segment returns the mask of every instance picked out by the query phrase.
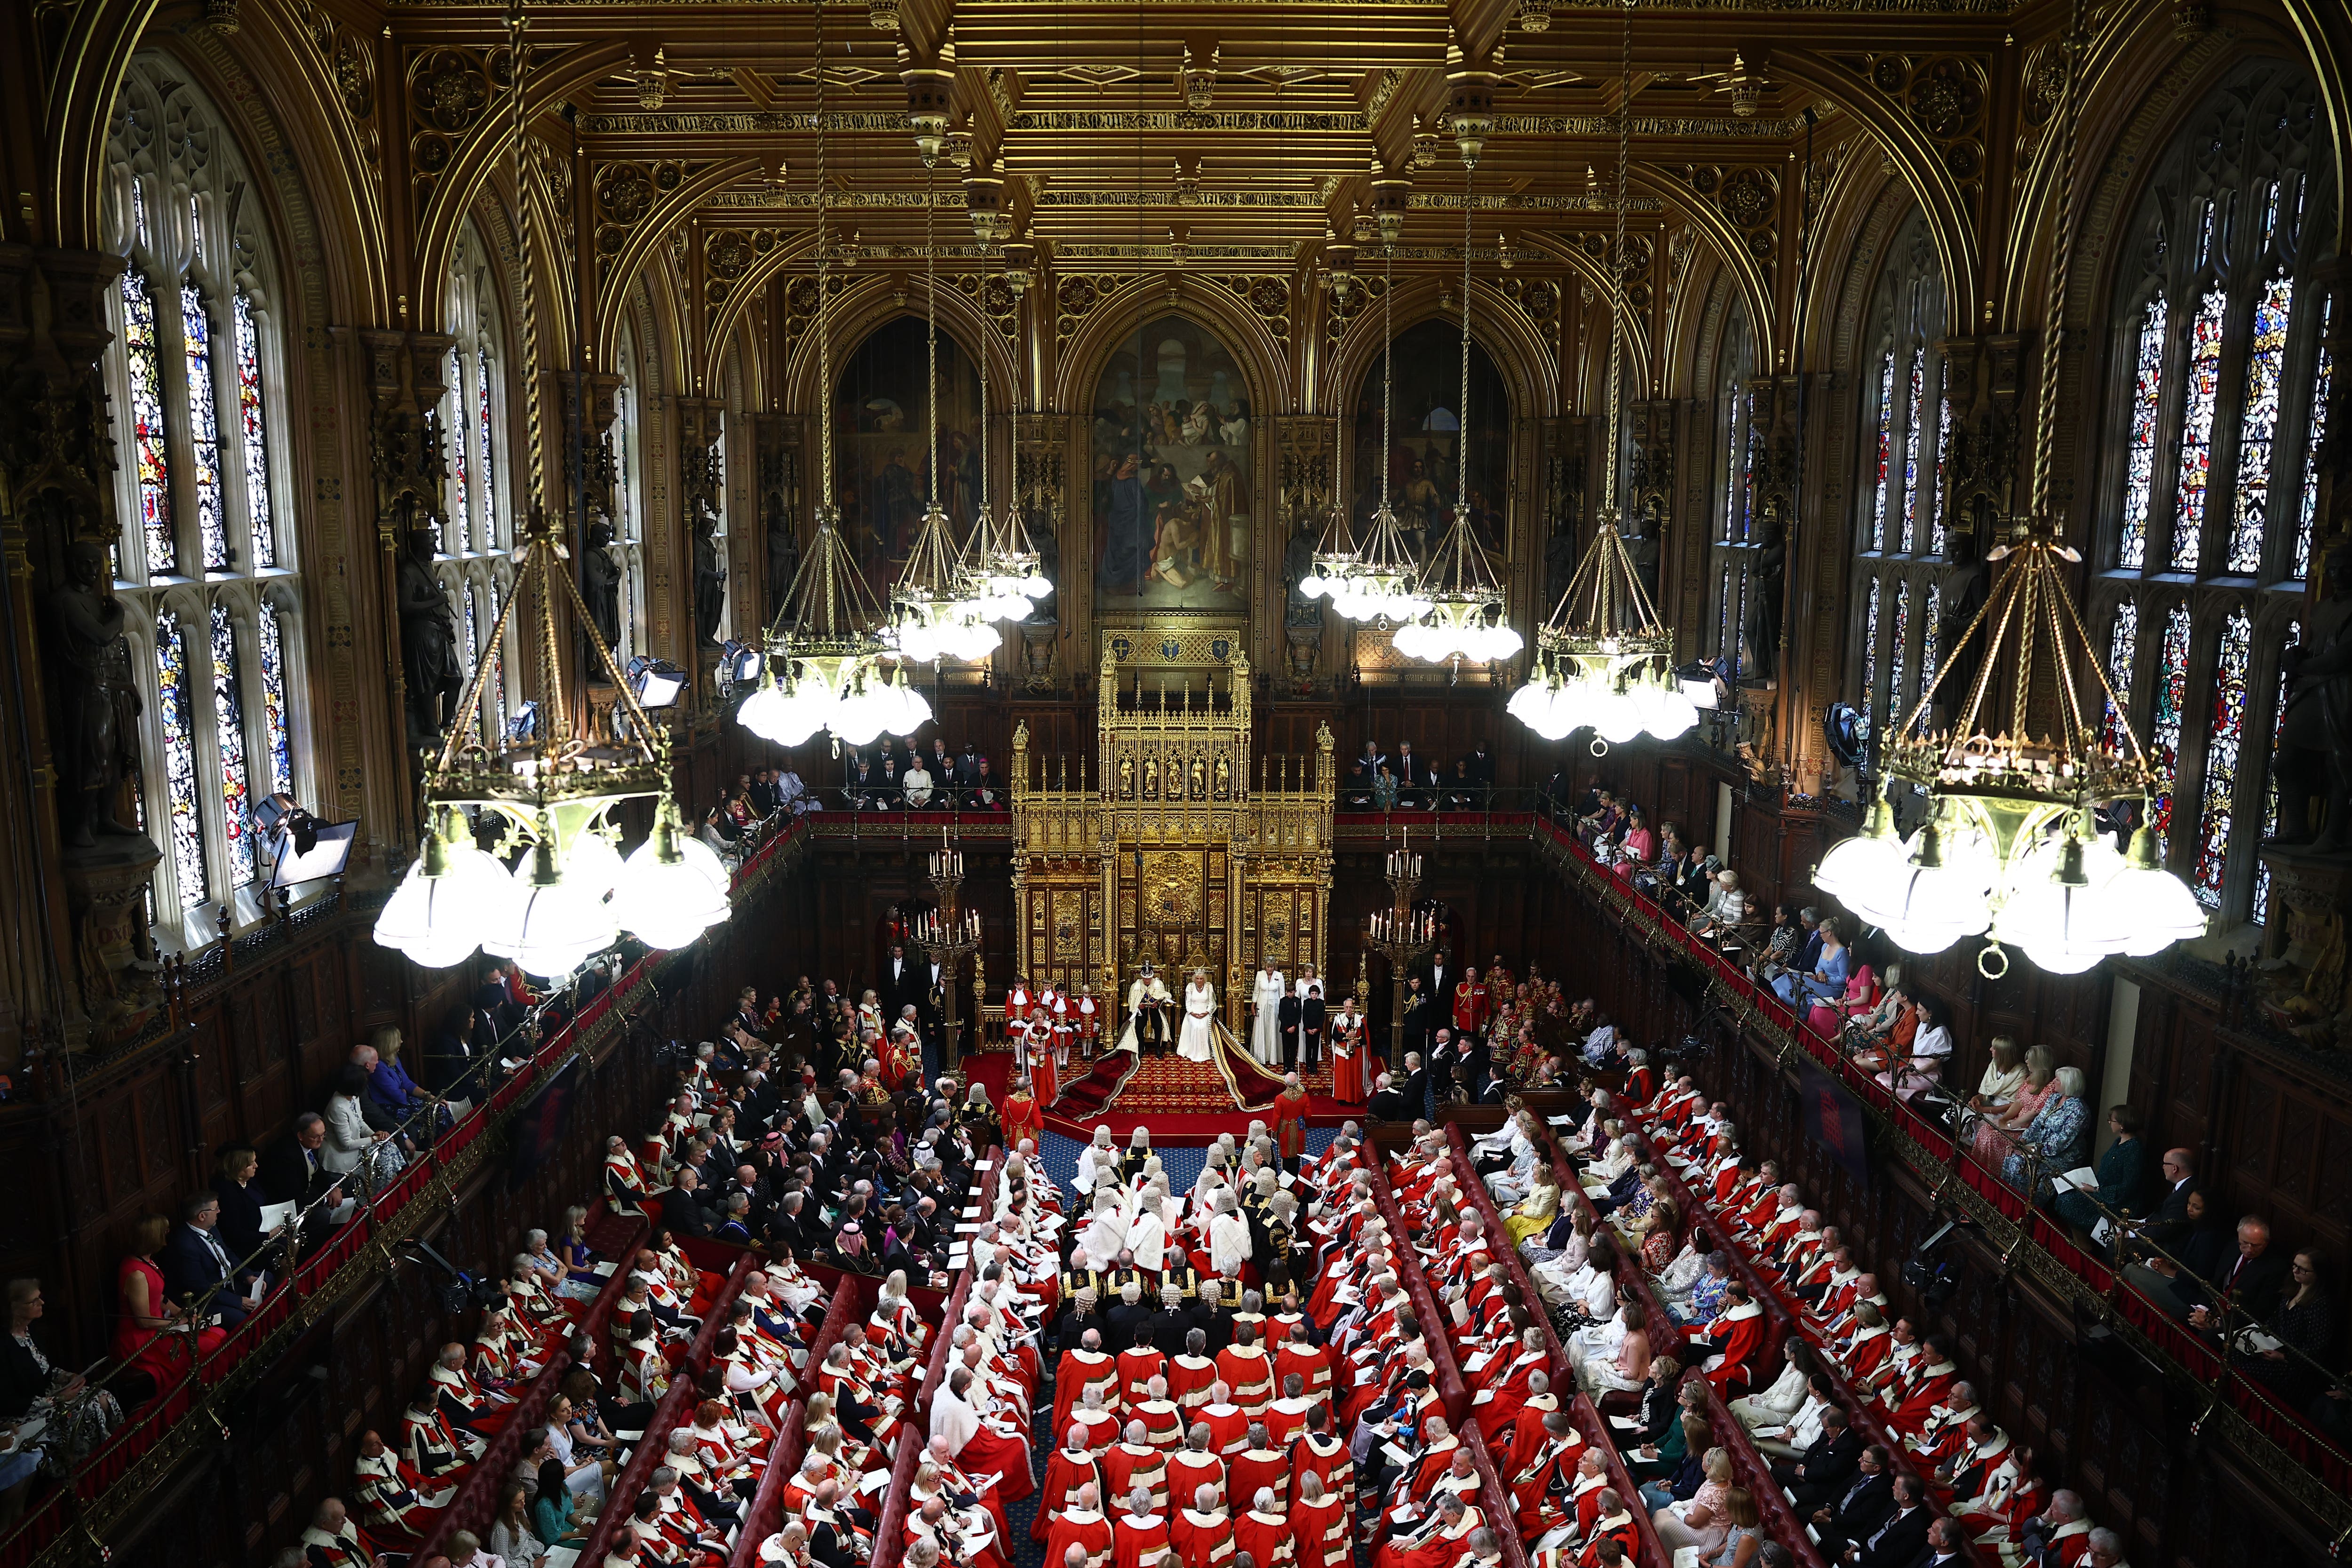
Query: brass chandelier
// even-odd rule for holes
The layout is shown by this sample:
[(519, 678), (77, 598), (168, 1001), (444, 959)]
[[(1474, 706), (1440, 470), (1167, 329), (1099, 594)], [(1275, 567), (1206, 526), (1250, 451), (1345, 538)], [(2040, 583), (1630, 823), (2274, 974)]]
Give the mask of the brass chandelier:
[[(519, 4), (509, 16), (513, 108), (512, 140), (521, 269), (520, 301), (531, 506), (516, 575), (490, 631), (489, 650), (499, 647), (526, 593), (530, 605), (528, 643), (539, 674), (538, 709), (525, 745), (481, 736), (481, 713), (495, 654), (479, 654), (424, 784), (428, 829), (421, 854), (378, 917), (373, 940), (429, 968), (452, 966), (479, 950), (515, 960), (532, 975), (562, 977), (617, 939), (623, 927), (653, 948), (681, 947), (729, 914), (730, 876), (712, 850), (687, 832), (668, 785), (667, 737), (650, 721), (597, 630), (564, 563), (570, 556), (539, 498), (545, 483), (530, 203), (523, 180), (528, 17)], [(582, 633), (628, 720), (626, 737), (576, 734), (566, 706), (552, 598), (560, 583)], [(648, 798), (658, 802), (647, 842), (623, 859), (611, 814), (622, 802)], [(528, 849), (512, 871), (475, 842), (474, 822), (494, 815)]]
[[(2146, 956), (2204, 931), (2204, 914), (2186, 884), (2162, 868), (2156, 838), (2146, 824), (2147, 798), (2162, 783), (2126, 721), (2120, 748), (2102, 734), (2104, 705), (2122, 710), (2083, 627), (2061, 565), (2081, 560), (2062, 540), (2064, 521), (2052, 500), (2054, 434), (2071, 248), (2084, 25), (2082, 0), (2076, 1), (2062, 52), (2065, 75), (2058, 155), (2058, 222), (2046, 305), (2030, 506), (1986, 560), (2009, 563), (1958, 646), (1984, 632), (1985, 646), (1963, 708), (1945, 732), (1927, 731), (1936, 695), (1955, 660), (1949, 658), (1884, 751), (1888, 788), (1913, 785), (1927, 795), (1927, 816), (1906, 850), (1885, 793), (1874, 803), (1864, 832), (1833, 847), (1817, 870), (1816, 882), (1911, 952), (1937, 952), (1964, 937), (1990, 933), (1977, 965), (1990, 978), (2007, 973), (2011, 943), (2049, 973), (2079, 973), (2110, 954)], [(2139, 796), (2141, 820), (2122, 854), (2106, 845), (2091, 813), (2097, 805)], [(2093, 692), (2077, 677), (2087, 668), (2097, 684)]]
[(1558, 741), (1588, 725), (1596, 732), (1595, 751), (1648, 734), (1662, 740), (1676, 739), (1696, 724), (1698, 710), (1673, 675), (1674, 635), (1660, 620), (1620, 533), (1622, 365), (1625, 331), (1626, 215), (1630, 156), (1632, 6), (1623, 7), (1618, 160), (1610, 286), (1612, 317), (1603, 490), (1595, 532), (1552, 616), (1537, 635), (1540, 655), (1528, 679), (1508, 702), (1508, 710), (1546, 740)]
[[(865, 745), (883, 732), (908, 734), (932, 716), (928, 701), (907, 683), (905, 666), (910, 658), (888, 638), (885, 610), (877, 604), (844, 538), (833, 496), (835, 439), (828, 289), (830, 264), (824, 98), (824, 7), (816, 9), (815, 122), (817, 211), (815, 321), (821, 392), (819, 499), (811, 549), (767, 632), (759, 685), (737, 712), (739, 721), (763, 739), (783, 746), (798, 745), (822, 731), (853, 745)], [(781, 682), (773, 666), (784, 665)]]

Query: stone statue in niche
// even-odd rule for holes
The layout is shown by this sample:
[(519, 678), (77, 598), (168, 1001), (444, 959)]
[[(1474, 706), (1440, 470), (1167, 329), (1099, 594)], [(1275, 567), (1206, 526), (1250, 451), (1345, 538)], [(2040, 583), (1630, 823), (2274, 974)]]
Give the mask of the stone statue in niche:
[(1283, 566), (1286, 592), (1286, 626), (1299, 628), (1319, 627), (1324, 620), (1322, 600), (1305, 594), (1301, 586), (1303, 580), (1313, 574), (1317, 538), (1310, 515), (1302, 512), (1286, 547)]
[(787, 603), (799, 564), (799, 549), (795, 521), (785, 490), (779, 485), (762, 491), (762, 510), (765, 533), (768, 605), (772, 615)]
[(1946, 718), (1940, 721), (1948, 727), (1965, 713), (1970, 689), (1982, 662), (1983, 639), (1965, 640), (1966, 634), (1985, 603), (1989, 593), (1989, 572), (1979, 557), (1980, 534), (1955, 531), (1948, 534), (1948, 552), (1955, 567), (1941, 587), (1942, 614), (1936, 630), (1936, 647), (1942, 651), (1943, 668), (1937, 679), (1937, 700)]
[[(620, 645), (622, 567), (614, 543), (614, 533), (609, 521), (600, 519), (589, 524), (586, 547), (582, 555), (581, 587), (589, 622), (607, 650), (616, 650)], [(583, 638), (581, 664), (588, 680), (602, 683), (608, 678), (603, 661)]]
[(1786, 557), (1785, 500), (1772, 494), (1763, 500), (1761, 543), (1755, 566), (1746, 627), (1749, 656), (1744, 684), (1770, 685), (1776, 681), (1781, 629)]
[(1578, 548), (1573, 518), (1564, 512), (1555, 514), (1554, 528), (1544, 545), (1545, 598), (1542, 616), (1548, 620), (1568, 591), (1578, 562)]
[(721, 647), (719, 634), (724, 610), (727, 575), (717, 538), (718, 518), (706, 509), (695, 531), (694, 556), (695, 615), (699, 647), (714, 649)]
[(1650, 603), (1653, 614), (1658, 614), (1658, 592), (1659, 529), (1655, 508), (1662, 503), (1654, 496), (1636, 505), (1631, 515), (1633, 527), (1624, 541), (1633, 572)]
[[(2313, 851), (2330, 854), (2352, 853), (2352, 542), (2340, 542), (2326, 553), (2325, 595), (2307, 618), (2299, 645), (2285, 651), (2285, 666), (2290, 681), (2277, 752), (2279, 844), (2307, 844)], [(2325, 818), (2315, 834), (2308, 804), (2313, 796), (2325, 797)]]
[(68, 548), (67, 584), (51, 595), (52, 652), (58, 672), (56, 755), (63, 775), (67, 843), (77, 847), (94, 847), (98, 835), (140, 837), (142, 831), (123, 819), (118, 809), (124, 784), (139, 779), (138, 721), (142, 706), (131, 679), (125, 609), (110, 590), (105, 549), (90, 541), (78, 541)]
[(396, 579), (397, 608), (401, 629), (408, 742), (413, 751), (439, 746), (465, 683), (453, 611), (433, 568), (436, 531), (429, 525), (408, 529), (408, 551), (400, 560)]
[(1039, 572), (1054, 587), (1034, 602), (1026, 621), (1031, 625), (1054, 625), (1058, 623), (1058, 588), (1061, 581), (1058, 519), (1048, 509), (1032, 510), (1036, 519), (1028, 531), (1032, 543), (1039, 554)]

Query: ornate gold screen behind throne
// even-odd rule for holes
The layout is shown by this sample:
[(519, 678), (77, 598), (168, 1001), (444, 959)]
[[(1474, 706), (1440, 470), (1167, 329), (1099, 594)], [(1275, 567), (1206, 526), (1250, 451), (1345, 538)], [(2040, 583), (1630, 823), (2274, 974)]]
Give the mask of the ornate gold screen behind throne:
[(1318, 724), (1315, 755), (1253, 756), (1249, 662), (1236, 637), (1222, 631), (1107, 631), (1100, 667), (1097, 755), (1092, 760), (1032, 756), (1025, 723), (1013, 733), (1012, 773), (1015, 907), (1020, 912), (1019, 973), (1110, 999), (1104, 1027), (1115, 1036), (1127, 987), (1147, 958), (1161, 968), (1172, 991), (1194, 967), (1210, 971), (1228, 1025), (1238, 1029), (1248, 975), (1265, 954), (1290, 974), (1307, 962), (1322, 968), (1331, 875), (1331, 822), (1337, 784), (1330, 730)]

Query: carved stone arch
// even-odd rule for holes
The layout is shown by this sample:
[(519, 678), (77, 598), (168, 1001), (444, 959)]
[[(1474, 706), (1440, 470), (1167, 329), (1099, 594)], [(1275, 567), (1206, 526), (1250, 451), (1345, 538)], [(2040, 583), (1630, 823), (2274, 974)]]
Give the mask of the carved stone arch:
[[(2138, 264), (2144, 236), (2135, 219), (2148, 191), (2167, 172), (2166, 150), (2227, 81), (2265, 63), (2293, 71), (2308, 68), (2302, 52), (2284, 46), (2249, 53), (2246, 40), (2218, 30), (2181, 53), (2130, 115), (2106, 137), (2095, 158), (2083, 156), (2077, 230), (2064, 311), (2073, 347), (2059, 367), (2058, 403), (2061, 409), (2091, 409), (2091, 417), (2056, 421), (2052, 470), (2060, 494), (2072, 488), (2069, 529), (2083, 537), (2102, 516), (2103, 463), (2110, 459), (2104, 437), (2113, 429), (2109, 402), (2096, 393), (2120, 384), (2119, 335), (2108, 330), (2118, 289), (2129, 286), (2124, 269)], [(2314, 199), (2326, 199), (2343, 176), (2336, 169)], [(2323, 82), (2318, 89), (2324, 114), (2329, 89)]]
[[(856, 350), (873, 332), (903, 315), (923, 320), (925, 310), (919, 289), (905, 287), (908, 275), (878, 272), (853, 279), (827, 305), (833, 347), (831, 373), (837, 379)], [(977, 365), (984, 361), (991, 386), (1008, 389), (1017, 384), (1018, 365), (1001, 335), (962, 292), (941, 284), (939, 293), (940, 331)], [(817, 344), (812, 330), (793, 343), (779, 377), (783, 408), (816, 416), (831, 405), (832, 389), (820, 384)], [(733, 320), (749, 290), (740, 290), (722, 321)], [(1003, 407), (1012, 407), (1009, 392)]]
[(2343, 14), (2339, 5), (2308, 0), (2282, 0), (2305, 56), (2305, 62), (2318, 83), (2333, 154), (2330, 185), (2338, 228), (2334, 247), (2339, 255), (2352, 249), (2352, 51), (2347, 51)]
[[(421, 313), (438, 299), (437, 283), (446, 268), (459, 219), (470, 209), (492, 169), (509, 163), (512, 125), (511, 110), (501, 91), (493, 91), (490, 107), (469, 129), (448, 165), (436, 177), (418, 228), (414, 273), (426, 305), (420, 309), (419, 327), (429, 331), (441, 326), (437, 317)], [(533, 121), (558, 102), (582, 91), (618, 64), (631, 59), (632, 45), (622, 41), (568, 48), (552, 60), (534, 63), (527, 78), (526, 121)], [(403, 102), (410, 97), (404, 83)]]
[[(594, 291), (598, 300), (624, 299), (640, 268), (668, 239), (669, 234), (713, 194), (763, 168), (763, 160), (749, 157), (718, 161), (693, 172), (681, 171), (677, 184), (666, 190), (660, 187), (657, 173), (647, 174), (646, 190), (653, 203), (635, 223), (622, 226), (622, 247), (605, 264), (600, 254)], [(612, 214), (607, 211), (607, 201), (634, 202), (635, 193), (624, 188), (635, 184), (628, 172), (640, 167), (637, 163), (595, 163), (591, 173), (591, 201), (596, 209), (599, 240)], [(607, 362), (615, 341), (608, 312), (599, 323), (595, 348), (599, 363)]]
[(1775, 49), (1769, 58), (1772, 70), (1790, 82), (1822, 92), (1871, 132), (1925, 213), (1945, 279), (1946, 331), (1958, 336), (1969, 331), (1967, 301), (1974, 300), (1983, 244), (1958, 185), (1928, 136), (1906, 110), (1842, 64), (1809, 51)]
[(157, 8), (156, 0), (95, 0), (72, 11), (50, 58), (60, 63), (51, 84), (44, 125), (48, 205), (55, 222), (54, 243), (62, 248), (97, 250), (105, 248), (101, 205), (112, 106), (121, 83)]
[(1882, 183), (1847, 235), (1823, 326), (1827, 341), (1816, 345), (1822, 354), (1822, 369), (1851, 374), (1858, 373), (1873, 330), (1882, 279), (1905, 225), (1922, 212), (1910, 187), (1899, 179), (1889, 177)]
[[(2264, 19), (2243, 12), (2231, 13), (2230, 27), (2209, 29), (2186, 47), (2174, 43), (2168, 12), (2127, 9), (2093, 45), (2085, 69), (2089, 89), (2083, 100), (2076, 161), (2076, 226), (2068, 319), (2088, 270), (2084, 262), (2113, 237), (2097, 222), (2136, 209), (2147, 182), (2156, 176), (2154, 153), (2164, 147), (2216, 88), (2241, 67), (2264, 58), (2308, 70), (2311, 63), (2295, 37)], [(2055, 224), (2054, 137), (2043, 136), (2011, 205), (2014, 220), (2003, 259), (2004, 318), (2023, 325), (2038, 325), (2043, 310)], [(2330, 82), (2316, 80), (2324, 113), (2333, 94)], [(2343, 179), (2340, 167), (2331, 172), (2331, 188)]]
[[(1510, 416), (1515, 427), (1527, 419), (1553, 417), (1559, 412), (1558, 387), (1545, 346), (1533, 338), (1498, 291), (1483, 284), (1478, 286), (1471, 336), (1498, 371), (1510, 401)], [(1359, 312), (1372, 317), (1368, 331), (1361, 321), (1354, 323), (1330, 363), (1330, 374), (1337, 380), (1328, 403), (1341, 419), (1352, 418), (1357, 389), (1378, 364), (1383, 346), (1379, 310)], [(1396, 283), (1395, 332), (1400, 338), (1414, 327), (1434, 319), (1458, 323), (1459, 310), (1441, 302), (1458, 284), (1458, 279), (1419, 275)]]
[(1261, 418), (1297, 405), (1288, 348), (1246, 302), (1204, 278), (1169, 271), (1140, 275), (1135, 284), (1097, 305), (1056, 356), (1054, 408), (1090, 413), (1092, 394), (1109, 358), (1142, 323), (1169, 313), (1191, 316), (1211, 330), (1225, 345), (1250, 380), (1251, 408)]
[(1689, 384), (1693, 399), (1710, 404), (1717, 396), (1726, 370), (1725, 362), (1735, 324), (1743, 325), (1754, 338), (1753, 324), (1748, 314), (1746, 295), (1729, 268), (1718, 268), (1709, 279), (1702, 309), (1693, 332)]
[[(1684, 216), (1738, 284), (1745, 298), (1750, 321), (1758, 326), (1760, 345), (1759, 364), (1777, 346), (1772, 289), (1761, 268), (1736, 227), (1717, 205), (1677, 181), (1662, 180), (1636, 170), (1629, 181), (1629, 194), (1657, 195), (1670, 213)], [(1605, 294), (1606, 269), (1595, 267), (1595, 288)]]

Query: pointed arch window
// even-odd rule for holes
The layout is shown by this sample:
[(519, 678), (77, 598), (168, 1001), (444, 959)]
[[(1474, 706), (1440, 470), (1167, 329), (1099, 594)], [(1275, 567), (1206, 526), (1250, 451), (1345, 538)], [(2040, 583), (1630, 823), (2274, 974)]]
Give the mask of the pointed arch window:
[(1917, 528), (1920, 495), (1920, 418), (1926, 382), (1926, 352), (1923, 345), (1913, 349), (1906, 384), (1903, 503), (1900, 549), (1909, 554), (1918, 541)]
[(159, 616), (154, 626), (156, 685), (163, 742), (163, 783), (169, 850), (177, 877), (182, 909), (195, 909), (206, 900), (208, 887), (204, 810), (199, 797), (194, 738), (196, 721), (191, 680), (188, 642), (181, 616), (169, 610)]
[(2224, 873), (2231, 845), (2232, 809), (2239, 781), (2239, 761), (2252, 658), (2252, 626), (2242, 607), (2226, 618), (2217, 651), (2217, 664), (2206, 739), (2203, 784), (2192, 889), (2202, 902), (2217, 908), (2222, 900)]
[(2121, 752), (2128, 749), (2124, 731), (2132, 692), (2138, 626), (2138, 605), (2126, 599), (2116, 606), (2110, 635), (2107, 679), (2116, 699), (2105, 703), (2104, 743)]
[(2302, 467), (2300, 505), (2292, 558), (2292, 575), (2298, 580), (2309, 576), (2318, 487), (2317, 458), (2325, 442), (2329, 416), (2332, 388), (2332, 356), (2327, 342), (2334, 301), (2331, 298), (2324, 300), (2308, 406), (2308, 433)]
[(2158, 791), (2150, 825), (2160, 841), (2169, 835), (2184, 723), (2191, 635), (2191, 616), (2187, 605), (2176, 604), (2166, 615), (2160, 645), (2155, 704), (2150, 731), (2149, 758), (2156, 771)]
[[(2120, 742), (2126, 722), (2149, 741), (2162, 786), (2149, 819), (2167, 861), (2223, 924), (2263, 918), (2269, 895), (2255, 847), (2274, 821), (2275, 702), (2286, 636), (2312, 563), (2318, 450), (2328, 416), (2327, 294), (2309, 286), (2334, 259), (2336, 186), (2318, 83), (2300, 65), (2251, 58), (2231, 68), (2186, 117), (2163, 152), (2135, 174), (2140, 192), (2117, 233), (2138, 237), (2112, 283), (2097, 506), (2105, 568), (2090, 581), (2086, 620), (2113, 628), (2108, 656), (2121, 710), (2106, 717), (2108, 739)], [(2150, 671), (2135, 690), (2126, 679), (2137, 654)]]
[(262, 360), (252, 297), (241, 289), (233, 298), (240, 434), (253, 563), (259, 568), (278, 565), (267, 432)]
[(2154, 497), (2153, 486), (2163, 383), (2167, 305), (2160, 290), (2147, 301), (2135, 347), (2135, 357), (2119, 562), (2124, 567), (2137, 569), (2145, 564), (2147, 539)]
[(205, 568), (209, 573), (226, 571), (232, 563), (227, 526), (224, 513), (220, 464), (220, 439), (211, 353), (212, 331), (202, 293), (190, 282), (180, 289), (182, 341), (185, 357), (184, 381), (187, 400), (190, 452), (194, 458), (189, 477), (196, 505), (197, 522)]
[(2294, 302), (2294, 282), (2284, 276), (2269, 279), (2256, 299), (2247, 353), (2246, 383), (2242, 405), (2237, 479), (2227, 569), (2233, 574), (2255, 574), (2260, 568), (2265, 541), (2284, 356)]
[(1860, 711), (1859, 735), (1866, 742), (1872, 734), (1875, 696), (1878, 688), (1880, 617), (1882, 582), (1873, 576), (1867, 582), (1863, 648), (1864, 678)]
[(1887, 548), (1887, 523), (1893, 473), (1894, 412), (1895, 395), (1895, 355), (1891, 346), (1882, 354), (1876, 427), (1874, 483), (1873, 487), (1873, 519), (1868, 549), (1882, 552)]
[[(2300, 647), (2300, 622), (2289, 622), (2283, 640), (2281, 667), (2274, 687), (2274, 701), (2266, 759), (2262, 838), (2273, 838), (2278, 832), (2280, 795), (2276, 775), (2276, 763), (2283, 733), (2291, 681), (2286, 669), (2286, 653)], [(2258, 860), (2250, 918), (2257, 923), (2266, 923), (2270, 906), (2271, 875), (2268, 866)]]
[[(492, 646), (498, 580), (510, 571), (511, 510), (515, 503), (501, 478), (510, 472), (502, 411), (508, 406), (502, 376), (509, 363), (499, 310), (500, 281), (493, 252), (474, 223), (461, 226), (445, 300), (445, 328), (455, 337), (439, 417), (448, 458), (447, 519), (435, 570), (461, 632), (459, 658), (469, 679), (487, 657), (490, 661), (479, 709), (480, 738), (493, 748), (501, 742), (509, 703), (511, 660), (499, 657), (506, 650)], [(511, 645), (516, 629), (509, 627), (505, 639)]]
[(623, 331), (615, 360), (622, 383), (616, 391), (613, 437), (615, 507), (614, 548), (620, 565), (620, 662), (652, 651), (646, 629), (646, 529), (642, 491), (644, 453), (640, 417), (642, 404), (637, 355), (632, 333)]
[(147, 280), (135, 264), (124, 273), (121, 287), (123, 319), (121, 338), (124, 351), (135, 458), (138, 511), (143, 532), (145, 569), (149, 576), (162, 576), (177, 571), (177, 548), (171, 490), (171, 458), (162, 396), (162, 374), (156, 316)]
[(112, 340), (101, 367), (129, 447), (115, 479), (121, 531), (114, 542), (115, 587), (143, 648), (131, 665), (142, 700), (140, 745), (150, 762), (136, 803), (138, 818), (163, 852), (148, 893), (157, 937), (167, 948), (212, 941), (224, 905), (234, 927), (263, 918), (267, 845), (254, 837), (249, 817), (259, 794), (281, 794), (331, 820), (339, 803), (321, 797), (303, 749), (308, 702), (289, 661), (299, 643), (303, 586), (298, 535), (278, 526), (290, 486), (283, 391), (289, 322), (268, 212), (236, 130), (171, 57), (147, 50), (133, 56), (121, 78), (109, 143), (104, 235), (125, 268), (107, 304)]
[(2195, 572), (2201, 563), (2200, 537), (2205, 517), (2218, 400), (2227, 293), (2218, 286), (2208, 290), (2192, 322), (2177, 481), (2173, 563), (2177, 570)]

